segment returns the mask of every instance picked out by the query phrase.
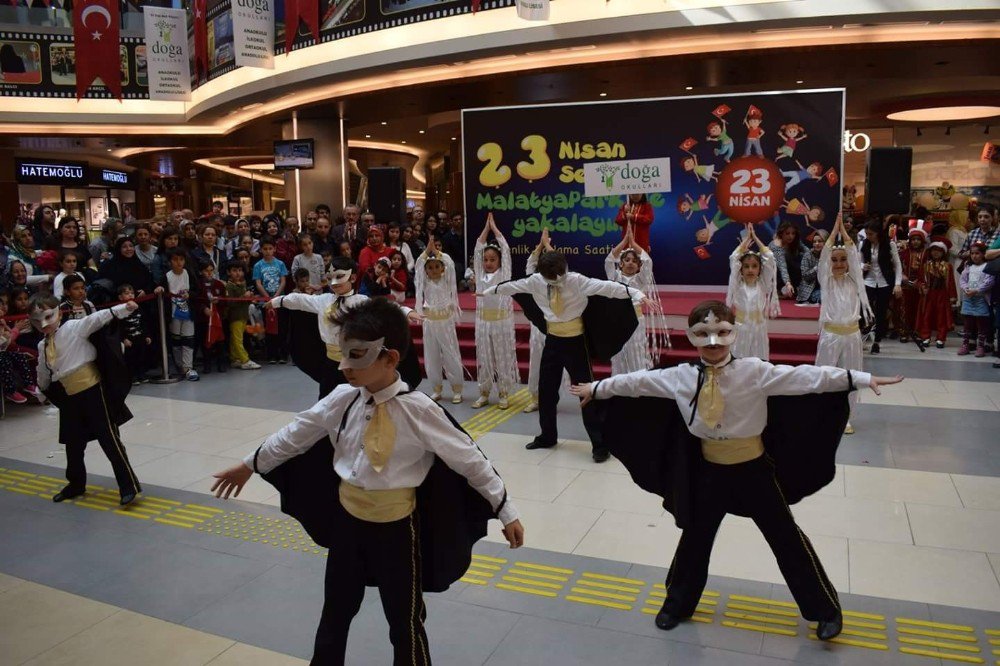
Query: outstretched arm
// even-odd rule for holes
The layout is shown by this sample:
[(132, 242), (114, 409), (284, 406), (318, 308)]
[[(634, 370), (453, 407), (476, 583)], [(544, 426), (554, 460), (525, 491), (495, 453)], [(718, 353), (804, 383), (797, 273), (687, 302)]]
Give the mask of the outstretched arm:
[(676, 398), (676, 389), (679, 376), (679, 368), (674, 368), (640, 371), (618, 375), (595, 382), (577, 384), (570, 387), (570, 392), (581, 399), (581, 405), (585, 405), (593, 399), (606, 399), (614, 396), (635, 397), (658, 397), (672, 399)]

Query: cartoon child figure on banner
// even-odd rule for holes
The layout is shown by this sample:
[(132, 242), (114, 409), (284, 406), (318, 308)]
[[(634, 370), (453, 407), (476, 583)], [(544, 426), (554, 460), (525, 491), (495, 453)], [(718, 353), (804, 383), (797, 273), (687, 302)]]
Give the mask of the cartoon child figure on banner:
[(744, 119), (744, 124), (748, 129), (745, 147), (744, 156), (748, 156), (752, 153), (762, 157), (763, 153), (760, 140), (765, 133), (765, 131), (761, 126), (763, 118), (763, 112), (754, 105), (750, 105)]
[(788, 123), (781, 126), (777, 133), (779, 137), (785, 141), (784, 145), (778, 148), (775, 159), (786, 158), (792, 158), (798, 142), (805, 140), (808, 136), (805, 132), (805, 128), (796, 123)]
[(697, 201), (692, 198), (690, 194), (685, 193), (677, 200), (677, 210), (686, 220), (690, 220), (693, 213), (705, 211), (709, 206), (710, 202), (714, 195), (701, 193)]
[(796, 160), (797, 170), (783, 171), (781, 173), (786, 180), (786, 191), (790, 190), (805, 180), (811, 180), (818, 181), (823, 178), (823, 165), (819, 162), (811, 162), (808, 167), (804, 167), (800, 162)]
[(698, 142), (692, 138), (688, 138), (680, 145), (680, 149), (687, 153), (686, 157), (682, 158), (682, 168), (687, 172), (694, 174), (698, 182), (708, 182), (717, 180), (715, 173), (715, 165), (699, 165), (696, 155), (689, 150)]
[(785, 209), (787, 215), (802, 216), (805, 225), (811, 229), (815, 229), (814, 224), (822, 223), (825, 219), (825, 213), (820, 206), (810, 206), (804, 197), (802, 199), (794, 198), (790, 200), (785, 200), (782, 205)]
[(723, 158), (728, 163), (734, 155), (734, 143), (727, 131), (727, 122), (721, 117), (717, 120), (710, 121), (707, 126), (708, 135), (705, 140), (719, 143), (718, 147), (714, 149), (714, 154)]

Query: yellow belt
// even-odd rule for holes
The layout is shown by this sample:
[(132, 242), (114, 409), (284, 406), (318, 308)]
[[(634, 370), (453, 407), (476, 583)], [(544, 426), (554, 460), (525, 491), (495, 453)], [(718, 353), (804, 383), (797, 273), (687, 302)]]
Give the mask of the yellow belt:
[(748, 322), (760, 324), (764, 322), (765, 320), (763, 313), (759, 311), (753, 311), (751, 312), (737, 312), (735, 318), (738, 323), (744, 323)]
[(850, 335), (860, 331), (858, 322), (853, 322), (849, 324), (839, 324), (828, 322), (823, 324), (823, 330), (838, 335)]
[(326, 354), (328, 359), (338, 362), (338, 363), (343, 360), (343, 356), (342, 351), (339, 345), (335, 343), (326, 343)]
[(579, 317), (565, 322), (547, 322), (547, 330), (548, 334), (558, 337), (575, 337), (584, 334), (584, 327), (582, 318)]
[(426, 309), (423, 315), (425, 319), (433, 321), (444, 321), (450, 319), (452, 316), (452, 312), (450, 308), (445, 308), (441, 309)]
[(96, 363), (90, 362), (80, 367), (63, 377), (59, 380), (62, 384), (68, 395), (74, 395), (82, 392), (98, 384), (101, 378)]
[(393, 522), (409, 516), (415, 509), (416, 499), (415, 488), (408, 488), (377, 490), (367, 490), (341, 480), (339, 488), (339, 496), (342, 506), (354, 517), (368, 522), (383, 523)]
[(760, 457), (764, 452), (763, 442), (759, 435), (751, 437), (717, 440), (701, 439), (702, 453), (705, 460), (712, 463), (728, 465), (743, 463)]
[(478, 316), (480, 320), (489, 322), (490, 321), (501, 321), (509, 318), (511, 313), (507, 310), (502, 308), (484, 308), (478, 311)]
[(641, 318), (644, 316), (643, 313), (642, 306), (640, 305), (635, 305), (634, 307), (637, 317)]

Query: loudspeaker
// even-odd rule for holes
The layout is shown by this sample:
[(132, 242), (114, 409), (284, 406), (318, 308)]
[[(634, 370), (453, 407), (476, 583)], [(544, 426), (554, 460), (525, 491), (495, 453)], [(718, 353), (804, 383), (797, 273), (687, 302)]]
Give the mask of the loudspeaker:
[(375, 216), (375, 222), (379, 224), (392, 223), (402, 224), (405, 220), (406, 206), (405, 175), (401, 167), (373, 167), (368, 170), (369, 187), (368, 191), (369, 209)]
[(865, 207), (868, 214), (890, 214), (894, 213), (905, 214), (910, 210), (910, 191), (912, 160), (912, 148), (871, 148), (867, 156), (866, 173)]

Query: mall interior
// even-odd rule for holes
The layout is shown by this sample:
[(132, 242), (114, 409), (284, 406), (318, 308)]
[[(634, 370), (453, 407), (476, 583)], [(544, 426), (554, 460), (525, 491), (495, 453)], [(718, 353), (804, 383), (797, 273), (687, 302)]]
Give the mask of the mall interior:
[[(1000, 360), (996, 340), (1000, 214), (1000, 2), (985, 0), (206, 0), (18, 2), (0, 6), (0, 220), (4, 299), (0, 334), (0, 664), (292, 665), (297, 664), (608, 665), (841, 665), (1000, 664)], [(510, 244), (496, 275), (520, 280), (545, 228), (573, 273), (632, 284), (621, 296), (580, 302), (637, 305), (647, 364), (666, 369), (661, 403), (692, 431), (664, 441), (664, 412), (600, 408), (604, 440), (635, 440), (603, 461), (591, 430), (601, 399), (581, 408), (559, 364), (579, 352), (573, 384), (627, 372), (588, 348), (563, 342), (622, 327), (617, 316), (586, 320), (586, 336), (561, 337), (562, 290), (541, 267), (529, 305), (550, 323), (545, 334), (523, 303), (477, 307), (476, 283), (487, 274), (475, 242), (491, 218)], [(828, 378), (784, 393), (829, 391), (800, 414), (774, 399), (783, 389), (732, 384), (725, 420), (765, 423), (756, 459), (717, 465), (703, 442), (689, 462), (676, 462), (703, 413), (704, 384), (728, 386), (692, 332), (689, 310), (706, 299), (726, 299), (733, 250), (741, 286), (743, 225), (752, 223), (773, 251), (755, 255), (771, 314), (737, 312), (736, 339), (761, 326), (775, 369), (738, 357), (730, 368)], [(303, 347), (320, 348), (318, 365), (360, 361), (360, 349), (322, 336), (336, 298), (342, 239), (361, 266), (347, 280), (411, 307), (409, 356), (382, 346), (372, 368), (404, 356), (422, 369), (413, 393), (368, 391), (356, 369), (317, 408), (317, 376)], [(846, 395), (842, 370), (809, 371), (831, 323), (823, 263), (839, 251), (865, 276), (851, 293), (883, 311), (884, 329), (845, 325), (860, 354)], [(327, 253), (312, 314), (262, 307), (269, 299), (268, 221), (276, 220), (278, 260), (291, 266), (300, 230)], [(300, 483), (252, 474), (257, 460), (306, 409), (335, 447)], [(707, 583), (683, 579), (695, 530), (681, 516), (679, 496), (641, 481), (674, 472), (667, 487), (696, 499), (727, 497), (728, 515), (708, 533)], [(44, 329), (69, 248), (82, 248), (84, 287), (105, 327)], [(103, 358), (122, 350), (102, 348), (95, 330), (111, 331), (145, 350), (124, 403), (132, 419), (115, 423)], [(397, 453), (419, 445), (426, 465), (383, 475), (362, 416), (392, 430)], [(630, 283), (620, 242), (639, 195), (655, 215), (644, 234), (628, 234), (649, 271), (646, 282)], [(378, 281), (377, 227), (393, 234), (399, 225), (414, 242), (400, 255), (403, 286)], [(468, 477), (472, 500), (445, 506), (426, 489), (443, 469)], [(250, 231), (247, 296), (224, 285), (242, 240), (231, 231), (244, 219)], [(781, 454), (822, 478), (787, 508)], [(437, 260), (458, 287), (447, 317), (421, 272)], [(194, 292), (211, 267), (229, 306), (205, 296), (194, 329), (182, 290)], [(359, 505), (403, 489), (411, 504), (394, 518), (364, 519)], [(115, 320), (133, 312), (117, 300), (123, 276), (132, 275), (143, 325), (136, 338)], [(105, 45), (108, 38), (120, 81), (84, 83)], [(513, 323), (508, 359), (482, 339), (498, 317)], [(288, 512), (309, 491), (327, 541)], [(138, 233), (165, 228), (180, 235), (180, 250), (142, 246)], [(750, 464), (765, 465), (773, 487), (747, 492), (737, 474)], [(242, 466), (250, 478), (237, 497), (217, 497), (216, 488)], [(347, 616), (346, 648), (322, 648), (339, 611)], [(462, 569), (436, 590), (428, 581), (443, 560), (459, 560)], [(741, 510), (778, 490), (779, 518)], [(783, 451), (767, 432), (806, 415)], [(475, 542), (434, 542), (434, 530), (471, 531)], [(172, 16), (182, 55), (161, 56)], [(492, 367), (502, 395), (477, 401)], [(689, 609), (669, 605), (687, 583), (695, 588)], [(622, 166), (615, 183), (586, 164)], [(69, 379), (102, 365), (78, 394)], [(843, 221), (853, 226), (845, 247), (832, 244)], [(834, 614), (812, 610), (817, 585)], [(627, 162), (657, 182), (635, 185)], [(471, 521), (485, 496), (492, 520)], [(868, 237), (882, 233), (891, 247), (884, 256)], [(234, 330), (229, 315), (242, 307), (250, 316)], [(82, 432), (106, 434), (81, 452)], [(777, 537), (771, 519), (791, 527), (793, 537)], [(59, 236), (66, 220), (77, 222), (77, 237)], [(744, 173), (755, 197), (736, 197)], [(420, 252), (436, 239), (447, 256)], [(805, 243), (789, 250), (785, 226)], [(75, 371), (65, 359), (90, 348)], [(515, 374), (505, 393), (500, 364)], [(64, 319), (84, 308), (66, 300)], [(200, 245), (215, 224), (221, 239)], [(250, 356), (232, 351), (238, 336)]]

